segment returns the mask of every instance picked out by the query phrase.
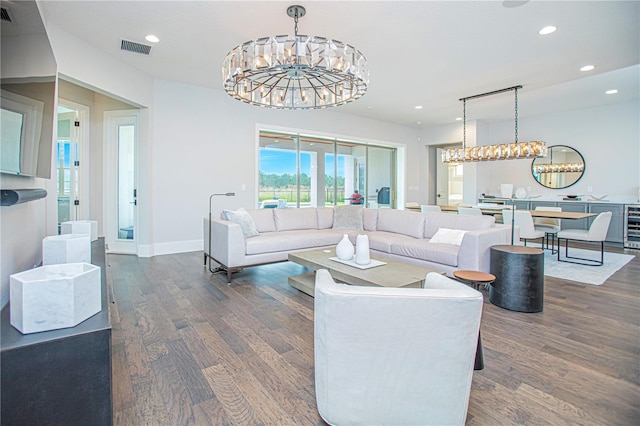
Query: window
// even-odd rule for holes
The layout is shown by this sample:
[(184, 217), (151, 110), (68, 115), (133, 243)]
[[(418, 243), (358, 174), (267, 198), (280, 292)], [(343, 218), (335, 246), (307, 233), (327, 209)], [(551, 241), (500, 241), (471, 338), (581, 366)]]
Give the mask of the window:
[(394, 207), (396, 148), (371, 145), (363, 142), (350, 141), (313, 135), (260, 130), (259, 139), (259, 183), (258, 208), (307, 207), (327, 206), (347, 204), (363, 204), (370, 208), (385, 207)]

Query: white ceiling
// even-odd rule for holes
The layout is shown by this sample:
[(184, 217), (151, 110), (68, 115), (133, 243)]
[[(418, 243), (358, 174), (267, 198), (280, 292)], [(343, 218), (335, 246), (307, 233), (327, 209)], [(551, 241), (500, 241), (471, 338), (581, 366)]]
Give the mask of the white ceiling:
[[(640, 1), (309, 1), (45, 1), (40, 3), (45, 22), (54, 24), (150, 76), (222, 90), (221, 65), (225, 54), (238, 44), (259, 37), (293, 33), (293, 20), (285, 14), (289, 4), (302, 4), (308, 12), (299, 22), (299, 33), (333, 38), (353, 45), (367, 57), (370, 70), (370, 83), (366, 95), (358, 101), (338, 107), (341, 112), (407, 125), (424, 127), (452, 122), (463, 114), (460, 98), (521, 84), (523, 88), (519, 93), (519, 117), (638, 99), (640, 72)], [(468, 101), (466, 118), (487, 120), (513, 117), (513, 92)], [(148, 44), (143, 37), (152, 33), (161, 39), (147, 56), (120, 51), (120, 38)], [(538, 29), (552, 24), (559, 29), (549, 36), (538, 36)], [(595, 64), (595, 70), (587, 72), (578, 71), (585, 64)], [(607, 89), (619, 89), (618, 95), (604, 95)]]

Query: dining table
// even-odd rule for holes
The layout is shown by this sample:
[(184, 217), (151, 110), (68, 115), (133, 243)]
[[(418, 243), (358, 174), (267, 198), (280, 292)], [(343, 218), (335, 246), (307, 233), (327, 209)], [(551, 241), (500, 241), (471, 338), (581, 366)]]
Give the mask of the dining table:
[[(562, 211), (531, 210), (530, 210), (526, 210), (535, 218), (544, 218), (561, 219), (578, 220), (597, 216), (597, 213), (576, 212)], [(495, 215), (502, 214), (502, 210), (510, 210), (511, 206), (507, 205), (497, 207), (479, 207), (483, 214), (488, 215)], [(443, 212), (457, 212), (458, 206), (440, 206)], [(477, 206), (468, 206), (472, 208)]]

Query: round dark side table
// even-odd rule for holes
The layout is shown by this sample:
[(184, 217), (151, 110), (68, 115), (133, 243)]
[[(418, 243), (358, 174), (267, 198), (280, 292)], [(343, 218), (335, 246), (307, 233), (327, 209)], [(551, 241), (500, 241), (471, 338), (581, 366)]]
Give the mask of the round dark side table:
[(530, 313), (543, 311), (544, 275), (544, 255), (543, 250), (524, 246), (498, 245), (490, 247), (490, 272), (497, 277), (491, 285), (489, 290), (490, 302), (497, 306), (514, 311)]
[[(494, 275), (474, 270), (457, 270), (453, 272), (454, 277), (466, 284), (473, 286), (475, 289), (480, 290), (480, 287), (488, 285), (493, 282), (496, 278)], [(480, 330), (479, 333), (474, 366), (474, 370), (484, 370), (484, 363), (483, 350)]]
[(490, 284), (495, 281), (496, 277), (491, 274), (479, 271), (471, 270), (457, 270), (453, 272), (454, 277), (463, 282), (470, 285), (477, 290), (480, 290), (480, 287), (486, 287)]

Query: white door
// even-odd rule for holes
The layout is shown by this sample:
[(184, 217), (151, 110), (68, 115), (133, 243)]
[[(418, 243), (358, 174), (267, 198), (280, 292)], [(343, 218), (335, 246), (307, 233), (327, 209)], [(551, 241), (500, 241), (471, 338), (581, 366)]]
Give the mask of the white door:
[(89, 219), (90, 204), (88, 176), (89, 154), (89, 107), (59, 98), (58, 107), (58, 130), (56, 148), (58, 215), (58, 224), (65, 221)]
[(436, 203), (441, 206), (452, 205), (458, 205), (462, 203), (463, 187), (463, 166), (460, 164), (447, 164), (442, 162), (441, 157), (443, 148), (437, 148), (436, 152), (437, 158), (436, 166), (437, 170), (436, 179), (436, 186), (437, 196)]
[(104, 124), (105, 128), (106, 170), (105, 176), (106, 180), (105, 207), (105, 235), (106, 251), (110, 253), (137, 254), (137, 180), (136, 165), (139, 110), (105, 111)]
[(442, 148), (437, 148), (436, 152), (437, 154), (437, 159), (436, 166), (437, 170), (436, 177), (436, 204), (441, 206), (445, 206), (450, 204), (448, 194), (449, 192), (448, 165), (441, 161)]

